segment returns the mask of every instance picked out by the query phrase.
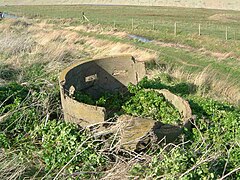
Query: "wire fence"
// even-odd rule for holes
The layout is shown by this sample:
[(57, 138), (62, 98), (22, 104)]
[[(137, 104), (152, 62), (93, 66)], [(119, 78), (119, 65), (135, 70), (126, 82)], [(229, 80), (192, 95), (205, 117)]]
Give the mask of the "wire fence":
[(161, 33), (169, 34), (177, 36), (179, 35), (190, 36), (188, 35), (209, 36), (214, 38), (218, 38), (224, 40), (240, 40), (240, 38), (239, 27), (235, 26), (221, 24), (211, 23), (212, 22), (206, 23), (207, 22), (201, 23), (178, 22), (170, 21), (158, 21), (154, 20), (150, 21), (135, 19), (131, 18), (133, 19), (123, 20), (107, 20), (95, 19), (91, 21), (92, 20), (89, 21), (95, 24), (103, 24), (101, 25), (109, 26), (114, 28), (127, 29), (133, 31), (143, 30), (144, 31), (155, 31)]
[(18, 15), (32, 18), (67, 19), (72, 19), (82, 21), (85, 19), (88, 19), (88, 23), (96, 24), (100, 24), (104, 26), (116, 28), (133, 31), (153, 31), (167, 35), (181, 36), (190, 36), (194, 35), (203, 36), (208, 36), (213, 38), (217, 38), (223, 40), (240, 40), (240, 35), (239, 31), (240, 27), (240, 24), (236, 23), (221, 23), (210, 21), (197, 22), (196, 20), (190, 22), (173, 20), (175, 19), (171, 17), (171, 20), (166, 20), (159, 18), (154, 18), (150, 19), (146, 17), (133, 18), (124, 16), (122, 17), (111, 17), (106, 16), (102, 17), (99, 17), (94, 14), (90, 14), (86, 15), (84, 19), (82, 12), (78, 13), (64, 10), (60, 10), (53, 13), (50, 11), (37, 11), (39, 12), (31, 11), (25, 12), (16, 10), (15, 12), (17, 16)]

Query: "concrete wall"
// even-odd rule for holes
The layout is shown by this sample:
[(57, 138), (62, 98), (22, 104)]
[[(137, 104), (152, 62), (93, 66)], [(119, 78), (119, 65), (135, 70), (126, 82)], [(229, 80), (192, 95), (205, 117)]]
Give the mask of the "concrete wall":
[(0, 0), (0, 5), (37, 5), (68, 4), (96, 4), (117, 5), (133, 5), (152, 6), (171, 6), (186, 7), (199, 8), (220, 9), (236, 10), (240, 10), (240, 0)]

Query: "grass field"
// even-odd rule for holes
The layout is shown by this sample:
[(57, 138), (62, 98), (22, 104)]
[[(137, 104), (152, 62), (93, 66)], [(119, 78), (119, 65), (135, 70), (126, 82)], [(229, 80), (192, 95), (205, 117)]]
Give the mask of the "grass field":
[[(238, 20), (239, 12), (231, 11), (154, 7), (134, 7), (56, 6), (5, 6), (2, 11), (26, 17), (18, 19), (5, 19), (0, 22), (0, 170), (0, 179), (22, 179), (26, 178), (39, 179), (110, 179), (224, 179), (240, 179), (240, 174), (240, 132), (240, 116), (239, 101), (240, 97), (239, 40), (233, 40), (233, 29), (239, 29)], [(116, 140), (116, 135), (105, 138), (92, 137), (90, 132), (86, 129), (82, 129), (72, 124), (64, 122), (61, 109), (58, 81), (59, 72), (77, 60), (84, 60), (93, 58), (126, 53), (130, 53), (138, 60), (145, 61), (147, 65), (147, 71), (149, 79), (141, 83), (138, 88), (166, 88), (188, 100), (196, 119), (192, 123), (193, 131), (185, 131), (174, 143), (161, 146), (157, 145), (142, 153), (130, 152), (115, 146)], [(151, 96), (139, 94), (140, 101), (136, 98), (132, 107), (127, 108), (129, 113), (141, 115), (142, 108), (150, 108), (150, 110), (144, 110), (146, 114), (155, 108), (156, 103)], [(153, 42), (145, 43), (129, 38), (128, 34), (135, 34), (150, 38)], [(230, 40), (225, 41), (225, 26), (229, 26)], [(173, 33), (175, 21), (179, 24), (177, 37)], [(203, 35), (198, 36), (198, 26), (201, 22)], [(82, 21), (82, 11), (86, 15), (90, 22)], [(134, 29), (132, 29), (132, 18), (134, 23)], [(155, 26), (153, 31), (153, 19)]]
[[(100, 25), (104, 28), (108, 29), (117, 28), (117, 31), (121, 31), (146, 37), (152, 40), (163, 42), (162, 46), (151, 43), (138, 45), (145, 48), (152, 49), (156, 51), (160, 54), (159, 59), (169, 64), (173, 64), (181, 67), (187, 73), (193, 73), (202, 71), (207, 67), (217, 75), (216, 79), (223, 79), (227, 77), (230, 82), (234, 84), (239, 84), (239, 72), (238, 68), (239, 64), (239, 59), (240, 35), (238, 29), (240, 29), (239, 20), (240, 12), (236, 11), (211, 10), (201, 9), (193, 9), (161, 7), (152, 7), (110, 6), (8, 6), (3, 8), (4, 11), (18, 15), (32, 18), (49, 19), (55, 20), (62, 19), (72, 19), (70, 25), (76, 26), (82, 24), (82, 12), (84, 12), (92, 25)], [(125, 41), (121, 38), (98, 36), (100, 38), (114, 39), (118, 41)], [(174, 25), (177, 21), (177, 36), (174, 35)], [(228, 29), (228, 39), (226, 42), (226, 26)], [(199, 31), (199, 24), (201, 24), (201, 36), (198, 35)], [(93, 37), (100, 33), (92, 33)]]
[[(116, 6), (7, 6), (2, 8), (2, 10), (8, 12), (16, 14), (20, 16), (50, 18), (58, 19), (59, 18), (73, 18), (78, 24), (82, 19), (82, 13), (83, 11), (92, 24), (100, 24), (108, 27), (112, 27), (114, 26), (119, 29), (148, 37), (152, 39), (183, 44), (198, 48), (205, 48), (213, 51), (222, 52), (234, 52), (238, 57), (239, 53), (237, 48), (240, 42), (232, 40), (240, 39), (240, 35), (238, 31), (240, 27), (239, 22), (240, 18), (239, 17), (240, 13), (237, 11), (209, 10), (203, 9), (188, 9), (180, 8), (158, 7), (146, 7)], [(174, 27), (175, 21), (177, 24), (177, 37), (174, 36)], [(226, 29), (228, 26), (228, 37), (229, 41), (225, 43), (226, 35)], [(202, 37), (198, 37), (199, 29), (199, 24), (201, 24), (201, 31)], [(131, 30), (133, 26), (134, 31)]]
[[(229, 29), (229, 39), (233, 39), (233, 32), (239, 29), (238, 21), (240, 20), (238, 11), (211, 10), (201, 9), (192, 9), (168, 7), (153, 7), (109, 6), (79, 6), (77, 5), (73, 6), (10, 6), (2, 7), (2, 9), (16, 14), (30, 16), (41, 16), (45, 18), (82, 18), (82, 13), (83, 11), (92, 23), (99, 23), (103, 25), (109, 25), (113, 26), (115, 21), (117, 27), (121, 28), (130, 29), (132, 28), (132, 18), (134, 21), (134, 29), (153, 30), (153, 23), (155, 26), (155, 30), (169, 33), (174, 31), (174, 23), (177, 22), (179, 27), (179, 35), (185, 35), (198, 34), (198, 25), (202, 24), (202, 34), (212, 37), (217, 37), (221, 39), (225, 39), (225, 30), (228, 25)], [(240, 38), (238, 33), (235, 38)]]

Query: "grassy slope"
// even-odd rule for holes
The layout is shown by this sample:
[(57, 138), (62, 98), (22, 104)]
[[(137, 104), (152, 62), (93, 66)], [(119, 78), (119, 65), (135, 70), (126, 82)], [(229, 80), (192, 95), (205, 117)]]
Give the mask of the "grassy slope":
[[(233, 41), (224, 42), (226, 26), (229, 26), (229, 38), (233, 40), (234, 31), (239, 29), (240, 24), (238, 24), (240, 12), (234, 11), (209, 10), (199, 9), (174, 8), (160, 7), (133, 7), (99, 6), (101, 7), (95, 6), (20, 6), (16, 7), (12, 6), (3, 7), (3, 10), (21, 15), (31, 16), (35, 16), (39, 15), (44, 18), (82, 18), (82, 13), (83, 11), (92, 23), (99, 23), (103, 25), (113, 26), (115, 20), (116, 27), (125, 30), (130, 31), (132, 28), (132, 18), (134, 21), (134, 28), (136, 33), (142, 34), (148, 37), (164, 41), (185, 44), (199, 48), (203, 47), (218, 52), (227, 52), (232, 51), (237, 54), (238, 53), (237, 48), (240, 43)], [(202, 34), (207, 36), (200, 38), (194, 35), (198, 34), (198, 26), (200, 22), (202, 26)], [(178, 24), (178, 37), (173, 37), (174, 25), (176, 21)], [(153, 20), (156, 32), (151, 31), (153, 28)], [(236, 39), (240, 39), (239, 34), (236, 32)], [(210, 17), (215, 15), (215, 16), (212, 21)], [(226, 13), (226, 18), (221, 16)]]
[[(222, 80), (229, 85), (217, 85), (216, 89), (221, 89), (226, 95), (230, 97), (234, 96), (234, 101), (238, 103), (239, 97), (236, 90), (233, 92), (226, 91), (232, 85), (240, 87), (239, 81), (240, 75), (238, 67), (240, 63), (239, 59), (240, 55), (239, 51), (240, 41), (232, 39), (240, 39), (240, 36), (237, 31), (240, 27), (239, 22), (238, 24), (240, 12), (234, 11), (211, 10), (199, 9), (174, 8), (162, 7), (134, 7), (98, 6), (20, 6), (16, 7), (12, 6), (4, 7), (5, 11), (20, 15), (24, 15), (29, 17), (48, 18), (52, 19), (65, 18), (73, 18), (71, 25), (76, 26), (82, 23), (82, 12), (84, 12), (92, 24), (100, 24), (107, 29), (115, 27), (120, 31), (125, 31), (129, 33), (141, 35), (161, 42), (170, 44), (170, 46), (160, 46), (153, 43), (146, 44), (136, 43), (133, 45), (153, 50), (158, 52), (161, 63), (167, 63), (183, 70), (187, 74), (197, 74), (207, 68), (212, 71), (211, 75), (215, 81)], [(105, 36), (95, 33), (85, 34), (102, 39), (106, 39), (113, 41), (132, 43), (130, 40), (111, 36)], [(173, 31), (175, 21), (178, 25), (178, 35), (174, 36)], [(225, 33), (226, 27), (229, 27), (229, 40), (225, 41)], [(198, 36), (198, 26), (201, 22), (202, 36)], [(177, 48), (178, 43), (184, 47)], [(132, 19), (134, 29), (132, 31)], [(213, 83), (218, 84), (218, 82)], [(154, 31), (153, 29), (154, 22)]]

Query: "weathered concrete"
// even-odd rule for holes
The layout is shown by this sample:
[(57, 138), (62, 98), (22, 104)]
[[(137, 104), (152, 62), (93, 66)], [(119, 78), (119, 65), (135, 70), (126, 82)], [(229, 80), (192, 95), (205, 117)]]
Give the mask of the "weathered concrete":
[(120, 132), (121, 145), (126, 149), (131, 150), (136, 150), (140, 151), (144, 149), (152, 144), (155, 144), (161, 141), (167, 143), (175, 141), (178, 136), (182, 133), (183, 128), (191, 129), (191, 121), (193, 118), (191, 109), (189, 104), (187, 101), (165, 89), (159, 90), (148, 89), (145, 91), (155, 91), (162, 95), (178, 110), (182, 117), (182, 124), (176, 125), (168, 124), (164, 124), (160, 122), (151, 119), (141, 118), (129, 116), (124, 115), (118, 118), (117, 131)]
[(113, 92), (115, 91), (123, 93), (127, 91), (127, 86), (129, 83), (136, 84), (145, 76), (145, 68), (144, 63), (140, 62), (136, 62), (133, 57), (129, 55), (123, 56), (118, 56), (100, 59), (85, 61), (81, 61), (76, 63), (62, 71), (60, 75), (60, 85), (62, 105), (64, 113), (65, 120), (77, 123), (84, 127), (98, 123), (103, 123), (106, 118), (106, 109), (102, 107), (94, 106), (78, 102), (71, 97), (75, 90), (80, 91), (86, 92), (94, 97), (98, 97), (100, 95), (104, 92)]
[(88, 4), (101, 5), (99, 4), (108, 5), (128, 5), (149, 6), (170, 6), (183, 7), (198, 8), (219, 9), (236, 10), (240, 10), (240, 1), (238, 0), (20, 0), (22, 1), (16, 0), (1, 0), (0, 5), (44, 5), (65, 4)]
[[(105, 108), (86, 104), (76, 101), (72, 96), (75, 90), (85, 92), (95, 97), (99, 97), (104, 92), (126, 92), (128, 83), (136, 84), (146, 75), (144, 63), (135, 61), (133, 57), (129, 55), (126, 55), (86, 61), (81, 61), (76, 63), (62, 71), (59, 81), (60, 84), (61, 98), (64, 115), (64, 120), (76, 123), (83, 127), (92, 126), (99, 124), (106, 124), (107, 112)], [(165, 143), (172, 142), (179, 136), (184, 128), (190, 129), (191, 126), (192, 112), (188, 102), (176, 95), (165, 89), (160, 90), (150, 89), (146, 89), (146, 91), (155, 91), (160, 94), (161, 94), (178, 110), (182, 117), (182, 123), (178, 125), (166, 124), (150, 119), (129, 116), (127, 115), (123, 115), (118, 118), (116, 124), (106, 128), (102, 125), (97, 131), (98, 136), (102, 134), (117, 134), (120, 139), (120, 146), (128, 150), (134, 151), (132, 150), (140, 151), (146, 148), (152, 144), (164, 140)]]

